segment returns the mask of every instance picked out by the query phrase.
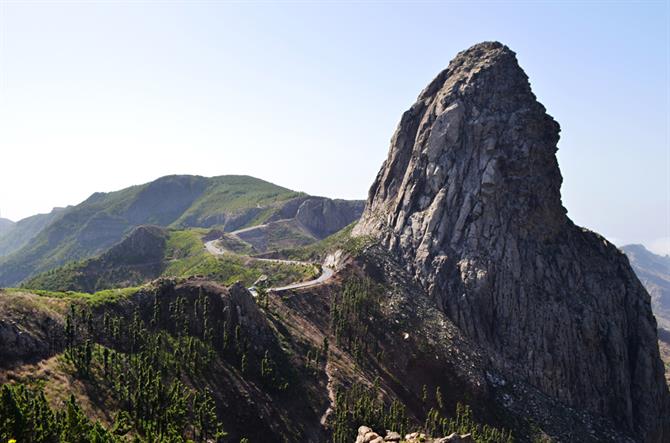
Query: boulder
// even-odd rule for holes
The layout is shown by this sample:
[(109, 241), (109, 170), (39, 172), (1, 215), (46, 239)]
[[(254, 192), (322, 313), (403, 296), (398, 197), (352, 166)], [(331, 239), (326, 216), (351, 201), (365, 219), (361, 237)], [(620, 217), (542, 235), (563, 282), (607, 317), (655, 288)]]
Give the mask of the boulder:
[(402, 438), (400, 434), (394, 431), (387, 430), (386, 435), (384, 439), (384, 441), (391, 442), (397, 442), (401, 440)]

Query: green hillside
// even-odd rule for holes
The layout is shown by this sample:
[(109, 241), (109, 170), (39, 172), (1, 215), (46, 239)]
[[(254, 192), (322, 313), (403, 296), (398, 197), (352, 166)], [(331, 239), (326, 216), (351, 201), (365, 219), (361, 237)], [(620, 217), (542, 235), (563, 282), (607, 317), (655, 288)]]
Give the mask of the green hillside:
[(230, 230), (238, 229), (251, 225), (262, 223), (276, 210), (276, 205), (289, 199), (300, 196), (305, 194), (292, 191), (274, 184), (246, 176), (223, 176), (213, 178), (209, 187), (172, 225), (179, 227), (209, 227), (217, 225), (224, 225)]
[(315, 266), (264, 261), (233, 253), (215, 256), (206, 251), (202, 238), (209, 232), (202, 228), (183, 230), (166, 229), (155, 226), (142, 226), (137, 228), (119, 243), (97, 257), (69, 263), (61, 267), (44, 272), (26, 281), (22, 286), (33, 290), (70, 291), (90, 293), (112, 288), (137, 286), (159, 277), (179, 277), (204, 276), (212, 280), (228, 285), (239, 281), (249, 287), (261, 276), (267, 276), (266, 284), (276, 286), (313, 278), (319, 271)]
[[(428, 341), (424, 318), (404, 315), (393, 319), (384, 317), (392, 300), (386, 296), (392, 288), (360, 277), (360, 269), (350, 269), (328, 285), (313, 290), (255, 298), (239, 284), (227, 287), (204, 279), (161, 279), (143, 287), (87, 293), (22, 290), (0, 290), (0, 308), (3, 320), (20, 326), (3, 330), (9, 340), (0, 341), (0, 440), (23, 442), (317, 442), (350, 443), (361, 425), (395, 431), (402, 435), (415, 428), (430, 435), (473, 432), (475, 443), (512, 442), (512, 434), (475, 421), (482, 416), (481, 400), (462, 391), (451, 366), (434, 363), (453, 356), (448, 346)], [(192, 235), (182, 233), (168, 241), (175, 255), (190, 248)], [(420, 363), (397, 369), (398, 359), (408, 355)], [(416, 344), (403, 339), (402, 331), (415, 331)], [(461, 404), (471, 400), (472, 409)], [(18, 339), (26, 346), (14, 346)]]
[(167, 176), (146, 184), (108, 193), (96, 193), (80, 204), (65, 211), (45, 227), (26, 244), (11, 254), (0, 259), (0, 286), (13, 285), (29, 277), (69, 262), (100, 254), (119, 241), (136, 226), (147, 224), (162, 226), (197, 227), (221, 226), (228, 231), (261, 222), (282, 202), (300, 194), (258, 179), (246, 176), (225, 176), (209, 178), (194, 176)]

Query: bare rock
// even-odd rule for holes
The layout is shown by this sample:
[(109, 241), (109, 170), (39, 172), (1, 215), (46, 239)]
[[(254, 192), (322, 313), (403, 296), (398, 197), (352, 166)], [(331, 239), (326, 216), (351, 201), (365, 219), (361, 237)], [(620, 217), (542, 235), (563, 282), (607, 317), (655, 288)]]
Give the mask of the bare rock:
[(384, 438), (384, 441), (391, 442), (397, 442), (401, 440), (402, 438), (400, 434), (394, 431), (387, 430), (386, 435)]
[(560, 188), (562, 179), (556, 158), (559, 125), (536, 99), (513, 51), (498, 42), (485, 42), (462, 52), (422, 91), (416, 103), (404, 113), (392, 140), (389, 154), (371, 188), (366, 208), (353, 234), (374, 236), (403, 264), (440, 308), (467, 336), (490, 353), (493, 365), (568, 407), (607, 418), (636, 439), (651, 442), (670, 441), (670, 399), (657, 344), (656, 325), (650, 306), (650, 299), (621, 252), (601, 236), (573, 224), (561, 202)]

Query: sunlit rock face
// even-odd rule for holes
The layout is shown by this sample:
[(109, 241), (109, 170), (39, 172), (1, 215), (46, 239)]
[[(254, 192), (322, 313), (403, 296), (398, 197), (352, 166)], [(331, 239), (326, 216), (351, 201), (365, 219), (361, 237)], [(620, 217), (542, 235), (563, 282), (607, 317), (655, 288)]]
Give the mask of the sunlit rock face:
[(649, 296), (633, 273), (624, 254), (598, 234), (573, 225), (561, 203), (560, 188), (562, 179), (556, 158), (560, 127), (537, 100), (513, 51), (498, 42), (486, 42), (462, 52), (421, 93), (416, 103), (403, 115), (391, 142), (390, 152), (370, 190), (367, 206), (353, 234), (375, 236), (406, 266), (446, 314), (471, 338), (491, 352), (498, 367), (511, 371), (561, 402), (608, 417), (644, 441), (670, 441), (668, 414), (669, 397), (656, 340), (656, 323), (651, 311)]

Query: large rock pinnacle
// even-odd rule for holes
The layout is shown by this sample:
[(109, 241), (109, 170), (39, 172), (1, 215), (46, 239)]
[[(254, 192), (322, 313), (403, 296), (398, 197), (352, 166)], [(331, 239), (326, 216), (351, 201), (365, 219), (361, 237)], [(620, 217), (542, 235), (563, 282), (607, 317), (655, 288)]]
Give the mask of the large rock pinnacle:
[(391, 142), (389, 154), (371, 188), (367, 206), (353, 234), (374, 236), (403, 262), (446, 313), (467, 335), (490, 351), (495, 365), (514, 373), (565, 404), (607, 417), (641, 440), (655, 442), (670, 441), (670, 426), (666, 415), (670, 402), (656, 340), (656, 323), (650, 308), (650, 299), (632, 271), (624, 255), (601, 236), (573, 225), (561, 203), (560, 188), (562, 180), (555, 155), (559, 138), (559, 127), (533, 95), (527, 78), (510, 49), (498, 42), (485, 42), (460, 53), (421, 93), (416, 103), (404, 114)]

